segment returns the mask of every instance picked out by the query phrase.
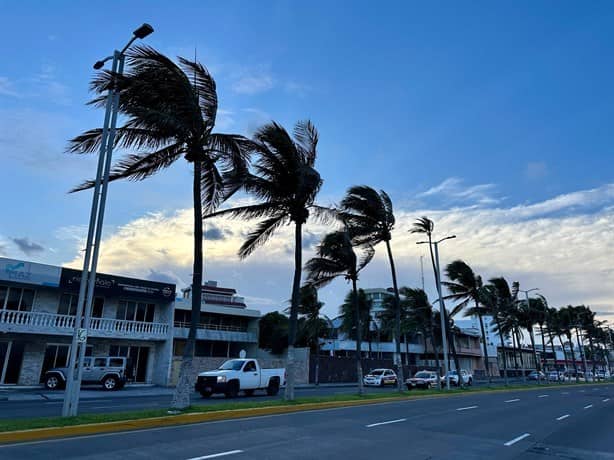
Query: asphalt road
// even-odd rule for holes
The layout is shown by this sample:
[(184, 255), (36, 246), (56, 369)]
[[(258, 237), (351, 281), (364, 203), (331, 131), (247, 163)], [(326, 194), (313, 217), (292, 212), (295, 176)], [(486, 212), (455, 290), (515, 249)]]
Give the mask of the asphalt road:
[[(131, 389), (126, 389), (119, 392), (110, 393), (99, 390), (87, 390), (87, 399), (80, 400), (79, 414), (120, 412), (144, 409), (164, 409), (169, 407), (172, 396), (172, 389), (160, 389), (156, 395), (141, 394), (147, 392)], [(62, 392), (56, 392), (52, 394), (54, 400), (48, 400), (50, 393), (39, 393), (44, 396), (34, 400), (10, 401), (0, 401), (0, 419), (16, 419), (60, 416), (62, 408)], [(215, 404), (231, 402), (276, 400), (281, 398), (283, 394), (283, 388), (277, 397), (268, 397), (264, 391), (258, 392), (252, 397), (241, 396), (232, 400), (227, 399), (222, 395), (216, 395), (209, 399), (205, 400), (197, 393), (193, 393), (192, 401), (197, 404)], [(318, 388), (305, 388), (296, 390), (297, 397), (308, 396), (320, 396), (356, 393), (357, 387), (322, 387)], [(369, 387), (366, 391), (371, 393), (394, 392), (393, 388), (373, 388)]]
[(315, 459), (319, 460), (347, 458), (358, 460), (388, 458), (411, 459), (521, 459), (525, 460), (582, 459), (614, 459), (614, 384), (591, 387), (570, 387), (489, 393), (478, 393), (338, 409), (333, 409), (199, 424), (22, 444), (0, 446), (0, 456), (3, 460), (16, 459), (138, 459), (203, 460), (214, 458), (237, 460)]

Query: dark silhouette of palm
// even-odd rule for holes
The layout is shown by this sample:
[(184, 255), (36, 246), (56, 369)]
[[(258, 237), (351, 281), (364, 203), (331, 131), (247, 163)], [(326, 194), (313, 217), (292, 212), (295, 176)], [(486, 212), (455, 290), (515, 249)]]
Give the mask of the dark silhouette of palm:
[(294, 131), (294, 138), (279, 124), (272, 122), (258, 129), (254, 136), (254, 150), (257, 157), (253, 167), (254, 171), (239, 175), (228, 182), (230, 190), (241, 189), (257, 199), (259, 203), (222, 210), (209, 214), (206, 218), (225, 215), (237, 218), (264, 219), (249, 234), (239, 250), (239, 255), (242, 259), (248, 256), (256, 249), (266, 243), (281, 226), (293, 223), (295, 227), (295, 243), (294, 252), (295, 264), (290, 309), (288, 357), (288, 373), (285, 398), (293, 401), (295, 376), (294, 369), (294, 350), (296, 338), (302, 262), (302, 230), (311, 213), (323, 218), (327, 215), (325, 208), (315, 205), (314, 201), (322, 185), (322, 180), (315, 167), (317, 152), (318, 135), (314, 126), (308, 120), (296, 124)]
[[(244, 171), (251, 147), (251, 142), (239, 135), (213, 133), (218, 105), (215, 80), (203, 65), (180, 57), (178, 64), (149, 46), (139, 46), (127, 52), (128, 70), (121, 76), (105, 71), (98, 72), (90, 87), (98, 96), (89, 103), (100, 108), (106, 100), (105, 92), (114, 84), (119, 89), (119, 112), (127, 118), (125, 124), (116, 130), (115, 145), (131, 152), (116, 163), (110, 173), (110, 181), (125, 179), (136, 181), (143, 180), (170, 166), (182, 157), (194, 166), (193, 192), (194, 208), (194, 254), (192, 286), (192, 317), (178, 382), (172, 404), (175, 409), (189, 407), (192, 388), (192, 362), (197, 327), (200, 320), (202, 273), (202, 213), (213, 211), (230, 193), (223, 176), (231, 174), (238, 176)], [(89, 153), (97, 151), (101, 144), (102, 129), (92, 129), (71, 140), (68, 150), (74, 153)], [(88, 180), (72, 190), (73, 192), (94, 187), (94, 181)]]
[[(485, 369), (490, 383), (491, 377), (489, 367), (489, 361), (487, 347), (487, 340), (484, 326), (483, 317), (486, 312), (484, 308), (480, 303), (480, 295), (483, 285), (481, 277), (475, 274), (470, 266), (461, 260), (457, 260), (447, 265), (445, 271), (447, 278), (452, 281), (442, 283), (448, 290), (451, 294), (445, 297), (445, 299), (451, 299), (457, 302), (456, 307), (451, 311), (450, 316), (454, 316), (465, 309), (465, 316), (477, 316), (479, 320), (482, 338)], [(474, 307), (467, 308), (472, 301)]]
[(359, 258), (356, 253), (350, 237), (350, 231), (346, 230), (327, 234), (318, 246), (316, 252), (316, 256), (310, 259), (305, 265), (308, 284), (318, 288), (326, 285), (338, 277), (342, 277), (352, 283), (352, 297), (354, 304), (356, 348), (356, 361), (358, 380), (359, 394), (363, 393), (362, 367), (361, 356), (361, 318), (357, 285), (359, 274), (372, 259), (374, 254), (373, 248), (366, 245), (360, 248), (363, 255)]
[(298, 313), (303, 320), (302, 328), (308, 342), (311, 346), (315, 346), (316, 357), (315, 370), (315, 384), (319, 385), (320, 339), (327, 327), (321, 323), (325, 322), (321, 316), (321, 311), (324, 306), (323, 302), (319, 301), (317, 289), (312, 286), (306, 285), (301, 287), (300, 292), (300, 301), (298, 309)]
[[(391, 270), (396, 308), (395, 315), (396, 326), (395, 331), (396, 353), (399, 360), (401, 355), (400, 343), (401, 339), (401, 314), (400, 299), (395, 265), (390, 243), (395, 222), (393, 207), (390, 197), (382, 190), (378, 191), (368, 186), (352, 186), (347, 192), (340, 205), (342, 219), (347, 223), (350, 229), (353, 242), (358, 245), (368, 245), (373, 247), (382, 242), (386, 245), (389, 262)], [(398, 389), (402, 392), (403, 378), (403, 367), (399, 361), (398, 376)]]

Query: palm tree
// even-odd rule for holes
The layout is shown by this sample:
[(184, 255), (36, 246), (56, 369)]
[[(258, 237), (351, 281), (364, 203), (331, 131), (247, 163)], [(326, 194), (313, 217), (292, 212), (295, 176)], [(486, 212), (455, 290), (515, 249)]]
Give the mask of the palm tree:
[(359, 394), (363, 394), (362, 366), (361, 357), (362, 352), (361, 335), (361, 313), (357, 283), (359, 274), (374, 256), (373, 247), (367, 246), (362, 247), (362, 255), (359, 259), (353, 247), (349, 230), (328, 233), (318, 246), (316, 252), (316, 256), (308, 261), (305, 266), (307, 273), (308, 284), (318, 288), (327, 284), (338, 277), (342, 277), (352, 282), (352, 300), (354, 311), (356, 342), (356, 363)]
[(566, 336), (569, 346), (575, 374), (576, 378), (576, 382), (578, 382), (579, 378), (573, 343), (572, 338), (573, 329), (575, 328), (577, 319), (574, 311), (572, 305), (558, 309), (558, 314), (560, 321), (559, 326), (561, 329), (562, 334)]
[(327, 329), (322, 325), (321, 310), (325, 303), (318, 301), (318, 292), (315, 287), (306, 285), (300, 288), (300, 301), (298, 310), (298, 314), (305, 320), (303, 326), (309, 343), (315, 346), (316, 357), (315, 368), (315, 384), (319, 385), (320, 344), (320, 339), (323, 332)]
[(240, 258), (246, 258), (256, 249), (266, 243), (281, 226), (293, 223), (295, 236), (294, 249), (294, 273), (291, 298), (287, 363), (288, 372), (285, 396), (286, 400), (294, 400), (295, 372), (295, 347), (301, 279), (302, 259), (302, 238), (303, 228), (311, 213), (323, 218), (327, 209), (313, 204), (323, 182), (315, 166), (317, 151), (318, 135), (316, 129), (310, 121), (297, 122), (294, 131), (294, 140), (282, 126), (273, 122), (262, 127), (254, 134), (255, 149), (258, 157), (254, 165), (255, 172), (243, 175), (233, 184), (233, 188), (242, 189), (258, 199), (259, 203), (222, 210), (211, 214), (206, 218), (225, 215), (250, 219), (264, 218), (253, 231), (249, 233), (238, 254)]
[(483, 320), (483, 315), (487, 313), (485, 309), (480, 303), (480, 298), (483, 285), (481, 277), (475, 274), (469, 265), (461, 260), (457, 260), (447, 265), (445, 270), (447, 278), (452, 281), (441, 283), (452, 293), (444, 298), (447, 299), (452, 299), (459, 302), (451, 313), (451, 316), (464, 309), (473, 301), (474, 306), (465, 311), (465, 316), (477, 316), (479, 320), (482, 338), (484, 357), (484, 363), (489, 382), (491, 382), (491, 378), (489, 368), (489, 361), (487, 347), (487, 340)]
[[(529, 303), (521, 300), (517, 308), (518, 325), (528, 331), (537, 372), (541, 370), (537, 357), (534, 334), (534, 328), (537, 323), (535, 318), (534, 309), (535, 308), (531, 301), (536, 299), (529, 299)], [(537, 383), (540, 383), (539, 378)]]
[[(433, 244), (432, 239), (434, 227), (434, 222), (427, 217), (423, 216), (415, 221), (410, 231), (412, 233), (417, 233), (424, 234), (428, 237), (430, 255), (436, 284), (437, 286), (440, 281), (433, 250)], [(460, 374), (461, 369), (455, 347), (453, 342), (454, 338), (450, 332), (450, 319), (444, 303), (444, 298), (439, 299), (440, 304), (439, 307), (444, 316), (445, 331), (444, 332), (448, 340), (457, 372)], [(459, 377), (459, 381), (462, 387), (463, 381)]]
[(340, 204), (342, 217), (347, 223), (352, 232), (352, 238), (355, 244), (374, 247), (383, 241), (386, 246), (391, 272), (396, 307), (395, 314), (395, 338), (396, 354), (399, 361), (398, 374), (398, 388), (400, 392), (404, 381), (403, 374), (403, 367), (401, 361), (401, 313), (400, 298), (395, 265), (390, 244), (395, 221), (392, 202), (387, 193), (381, 189), (378, 193), (374, 188), (364, 186), (354, 186), (349, 189)]
[[(203, 237), (202, 215), (215, 209), (231, 192), (223, 178), (233, 173), (237, 178), (245, 171), (248, 155), (252, 148), (251, 143), (240, 135), (213, 133), (218, 105), (215, 81), (205, 67), (198, 62), (180, 58), (178, 64), (150, 47), (140, 46), (127, 51), (129, 69), (122, 77), (106, 70), (99, 72), (92, 82), (92, 90), (99, 95), (89, 103), (101, 107), (107, 97), (102, 94), (113, 85), (119, 90), (119, 111), (126, 119), (125, 124), (116, 130), (115, 145), (132, 152), (114, 164), (108, 181), (123, 179), (138, 181), (143, 180), (170, 166), (182, 157), (194, 168), (193, 180), (194, 238), (191, 323), (172, 405), (176, 410), (189, 407), (192, 388), (192, 367), (197, 327), (200, 320), (203, 253), (202, 247)], [(68, 151), (75, 153), (91, 153), (97, 151), (101, 143), (102, 129), (92, 129), (70, 140)], [(89, 180), (74, 188), (72, 192), (88, 189), (95, 185), (95, 181)]]
[[(544, 326), (548, 326), (547, 320), (548, 310), (547, 301), (544, 296), (538, 294), (535, 299), (531, 299), (531, 303), (536, 324), (537, 324), (539, 328), (539, 332), (542, 339), (542, 349), (543, 365), (547, 368), (546, 351), (546, 336), (544, 330)], [(548, 335), (551, 340), (550, 333)]]

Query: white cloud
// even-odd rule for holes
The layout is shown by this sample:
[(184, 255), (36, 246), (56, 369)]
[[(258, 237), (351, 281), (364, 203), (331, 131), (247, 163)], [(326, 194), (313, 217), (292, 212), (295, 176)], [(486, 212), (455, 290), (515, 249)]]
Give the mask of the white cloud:
[[(614, 271), (611, 267), (611, 255), (614, 251), (614, 183), (596, 189), (571, 193), (540, 203), (503, 208), (468, 207), (445, 210), (417, 209), (397, 209), (397, 224), (392, 243), (401, 285), (419, 286), (419, 258), (425, 251), (425, 247), (414, 245), (419, 236), (407, 233), (414, 220), (421, 215), (427, 215), (436, 222), (436, 235), (456, 234), (458, 238), (441, 246), (441, 260), (442, 266), (456, 258), (464, 259), (486, 278), (504, 275), (510, 280), (519, 280), (522, 286), (540, 287), (553, 306), (582, 303), (598, 306), (597, 311), (614, 311)], [(230, 285), (249, 298), (249, 306), (269, 311), (289, 300), (293, 268), (292, 247), (292, 227), (283, 227), (269, 242), (244, 261), (238, 259), (236, 252), (253, 223), (218, 219), (214, 224), (228, 235), (226, 239), (205, 242), (205, 279), (219, 279), (221, 285)], [(192, 210), (184, 209), (171, 214), (150, 214), (126, 224), (104, 238), (99, 266), (101, 271), (147, 277), (151, 270), (175, 274), (179, 279), (188, 280), (191, 275), (192, 253)], [(384, 248), (379, 246), (375, 259), (362, 275), (360, 283), (364, 287), (390, 286), (389, 270)], [(322, 290), (323, 300), (327, 303), (326, 314), (335, 315), (348, 287), (342, 280)], [(544, 215), (544, 210), (561, 209), (562, 203), (574, 203), (574, 215)], [(325, 225), (308, 225), (305, 234), (309, 241), (329, 230)], [(426, 258), (425, 265), (427, 288), (434, 296), (431, 271)], [(303, 255), (305, 260), (311, 256), (312, 248), (306, 248)], [(75, 258), (70, 264), (80, 267), (80, 258)]]
[(273, 88), (274, 84), (274, 80), (272, 76), (264, 72), (254, 74), (241, 76), (232, 84), (232, 88), (235, 93), (251, 95), (265, 92)]
[(525, 176), (529, 179), (533, 180), (538, 179), (545, 177), (548, 173), (548, 169), (546, 163), (542, 161), (536, 162), (529, 162), (525, 169)]
[(15, 97), (19, 97), (19, 96), (18, 92), (14, 89), (14, 86), (12, 82), (6, 77), (0, 76), (0, 95)]
[(501, 201), (500, 199), (495, 197), (493, 193), (496, 188), (495, 184), (480, 184), (472, 186), (464, 186), (462, 178), (452, 177), (446, 179), (439, 184), (418, 195), (421, 197), (442, 197), (448, 204), (455, 203), (466, 202), (476, 203), (482, 205), (489, 205), (497, 203)]

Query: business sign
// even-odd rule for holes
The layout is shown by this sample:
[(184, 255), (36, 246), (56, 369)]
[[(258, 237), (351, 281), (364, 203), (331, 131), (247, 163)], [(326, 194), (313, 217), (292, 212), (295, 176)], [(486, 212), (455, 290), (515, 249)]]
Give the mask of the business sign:
[[(95, 283), (95, 294), (107, 297), (127, 297), (143, 299), (149, 299), (161, 301), (173, 301), (175, 298), (175, 285), (171, 284), (116, 276), (97, 273)], [(71, 291), (79, 292), (82, 271), (66, 268), (62, 268), (60, 280), (60, 288)]]
[(5, 258), (0, 257), (0, 280), (29, 284), (55, 287), (59, 286), (61, 272), (61, 268), (53, 266), (23, 261)]

